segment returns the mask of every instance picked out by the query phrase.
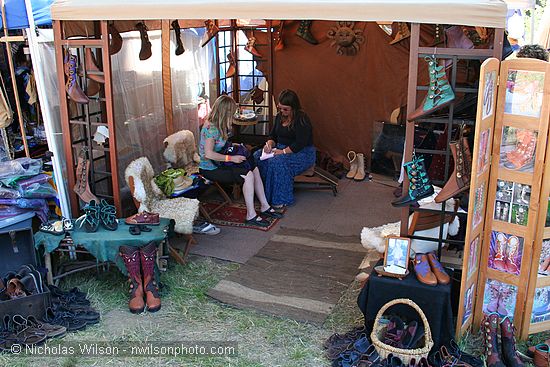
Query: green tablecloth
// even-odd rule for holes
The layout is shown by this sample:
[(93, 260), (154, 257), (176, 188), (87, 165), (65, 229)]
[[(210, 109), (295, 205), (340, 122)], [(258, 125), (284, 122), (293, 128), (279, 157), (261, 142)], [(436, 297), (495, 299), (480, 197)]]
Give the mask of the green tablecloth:
[[(97, 232), (89, 233), (82, 228), (76, 228), (69, 233), (73, 239), (75, 245), (81, 245), (96, 258), (98, 262), (110, 261), (114, 262), (121, 271), (126, 275), (126, 270), (121, 258), (118, 255), (118, 250), (121, 245), (140, 247), (145, 245), (152, 241), (160, 242), (173, 233), (173, 224), (170, 219), (162, 218), (159, 226), (148, 226), (153, 230), (150, 232), (143, 232), (139, 235), (133, 235), (129, 233), (129, 226), (124, 223), (124, 219), (120, 219), (117, 231), (109, 231), (100, 226)], [(50, 253), (58, 248), (60, 241), (65, 237), (50, 234), (38, 231), (34, 236), (35, 246), (37, 249), (44, 245), (45, 252)]]

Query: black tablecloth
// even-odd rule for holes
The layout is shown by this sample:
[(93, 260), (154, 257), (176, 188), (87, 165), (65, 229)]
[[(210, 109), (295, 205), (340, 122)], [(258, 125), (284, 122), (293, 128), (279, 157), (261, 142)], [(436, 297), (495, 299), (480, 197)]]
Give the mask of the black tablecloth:
[[(429, 286), (421, 283), (417, 280), (414, 270), (409, 269), (410, 273), (404, 280), (388, 277), (381, 277), (373, 270), (367, 282), (358, 297), (358, 305), (364, 315), (366, 325), (370, 330), (380, 308), (388, 302), (398, 298), (407, 298), (413, 301), (423, 310), (430, 325), (434, 342), (434, 348), (439, 349), (440, 345), (447, 344), (454, 336), (454, 327), (451, 300), (451, 284), (447, 285)], [(395, 314), (408, 321), (414, 320), (421, 321), (415, 310), (406, 305), (395, 305), (388, 309), (384, 314)]]

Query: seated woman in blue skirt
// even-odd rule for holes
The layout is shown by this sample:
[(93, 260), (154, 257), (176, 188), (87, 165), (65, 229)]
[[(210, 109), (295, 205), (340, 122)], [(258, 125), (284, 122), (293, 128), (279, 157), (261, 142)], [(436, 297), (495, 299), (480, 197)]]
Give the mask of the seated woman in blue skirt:
[(267, 142), (263, 149), (264, 153), (273, 153), (274, 157), (260, 161), (262, 150), (256, 151), (255, 156), (264, 184), (267, 200), (276, 208), (293, 205), (294, 201), (293, 188), (294, 177), (300, 174), (315, 164), (316, 154), (312, 139), (312, 127), (309, 116), (301, 109), (300, 100), (294, 91), (286, 89), (279, 94), (277, 107), (279, 112), (275, 118), (274, 125)]

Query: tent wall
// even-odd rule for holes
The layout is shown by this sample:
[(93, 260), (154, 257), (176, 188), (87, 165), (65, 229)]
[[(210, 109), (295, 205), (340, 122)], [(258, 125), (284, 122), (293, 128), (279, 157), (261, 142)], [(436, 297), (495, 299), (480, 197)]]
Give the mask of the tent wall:
[[(4, 0), (5, 6), (7, 25), (7, 29), (21, 29), (28, 28), (29, 26), (25, 1), (17, 0)], [(34, 24), (38, 26), (45, 25), (51, 25), (52, 21), (50, 11), (50, 7), (54, 0), (30, 0), (31, 5), (34, 18)], [(0, 30), (2, 27), (2, 23), (0, 19)]]

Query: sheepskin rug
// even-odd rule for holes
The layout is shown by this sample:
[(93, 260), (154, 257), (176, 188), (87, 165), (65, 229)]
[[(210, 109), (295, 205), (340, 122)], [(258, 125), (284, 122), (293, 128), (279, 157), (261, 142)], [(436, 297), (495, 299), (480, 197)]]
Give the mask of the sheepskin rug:
[(196, 167), (198, 172), (198, 163), (200, 163), (200, 158), (197, 152), (194, 135), (190, 130), (182, 130), (171, 135), (164, 139), (164, 145), (165, 149), (163, 155), (166, 161), (170, 163), (173, 168), (185, 168), (187, 172), (194, 173)]

